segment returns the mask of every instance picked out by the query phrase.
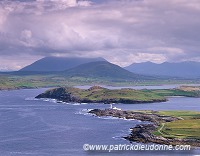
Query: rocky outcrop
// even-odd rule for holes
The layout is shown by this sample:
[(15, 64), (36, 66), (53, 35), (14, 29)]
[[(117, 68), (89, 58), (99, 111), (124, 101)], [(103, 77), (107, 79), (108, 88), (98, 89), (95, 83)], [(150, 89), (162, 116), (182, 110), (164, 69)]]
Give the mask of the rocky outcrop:
[(89, 112), (89, 113), (96, 114), (94, 115), (101, 116), (109, 116), (121, 118), (130, 119), (134, 119), (142, 121), (147, 121), (152, 122), (156, 124), (159, 124), (161, 122), (169, 122), (174, 121), (179, 119), (174, 117), (168, 116), (163, 116), (156, 114), (147, 114), (142, 112), (126, 111), (114, 109), (108, 109), (102, 110), (98, 109), (94, 109)]
[(64, 88), (60, 87), (62, 88), (57, 88), (52, 90), (48, 90), (45, 92), (35, 97), (38, 98), (46, 98), (57, 99), (58, 101), (69, 102), (79, 102), (80, 100), (79, 98), (74, 95), (69, 91), (66, 90), (68, 89)]

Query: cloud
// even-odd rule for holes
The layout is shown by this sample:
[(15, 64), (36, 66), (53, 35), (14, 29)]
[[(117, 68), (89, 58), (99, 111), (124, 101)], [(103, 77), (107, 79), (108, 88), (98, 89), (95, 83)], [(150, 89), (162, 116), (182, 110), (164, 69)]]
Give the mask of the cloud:
[[(106, 1), (90, 0), (40, 0), (24, 1), (20, 0), (16, 1), (7, 0), (0, 2), (0, 66), (7, 66), (2, 61), (3, 56), (8, 59), (14, 57), (21, 63), (22, 56), (33, 56), (33, 61), (44, 56), (71, 56), (104, 57), (114, 63), (124, 66), (136, 62), (152, 61), (156, 62), (194, 60), (199, 61), (200, 55), (199, 50), (200, 30), (199, 32), (200, 22), (199, 18), (200, 10), (200, 0), (170, 0), (166, 1), (158, 0), (112, 0)], [(24, 64), (28, 64), (27, 60)]]

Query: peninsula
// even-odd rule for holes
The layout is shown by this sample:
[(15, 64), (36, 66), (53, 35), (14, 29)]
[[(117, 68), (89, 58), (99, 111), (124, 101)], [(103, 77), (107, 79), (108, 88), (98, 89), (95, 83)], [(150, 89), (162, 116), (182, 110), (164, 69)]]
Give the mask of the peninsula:
[(200, 147), (200, 131), (199, 133), (200, 125), (200, 112), (180, 111), (126, 111), (115, 109), (108, 109), (102, 110), (98, 109), (95, 109), (88, 112), (97, 116), (109, 116), (128, 119), (134, 119), (142, 121), (147, 121), (150, 123), (143, 124), (139, 124), (132, 128), (131, 129), (131, 133), (129, 136), (123, 137), (126, 139), (132, 142), (132, 141), (146, 143), (152, 143), (172, 145), (189, 145), (197, 147)]

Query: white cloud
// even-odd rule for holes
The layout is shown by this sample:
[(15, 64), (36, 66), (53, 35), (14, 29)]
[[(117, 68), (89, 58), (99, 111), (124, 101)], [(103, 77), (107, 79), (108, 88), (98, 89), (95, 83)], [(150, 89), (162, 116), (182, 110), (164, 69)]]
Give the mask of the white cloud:
[[(115, 58), (110, 60), (112, 60), (112, 63), (118, 64), (123, 67), (130, 65), (130, 61), (132, 63), (137, 63), (150, 61), (156, 63), (161, 63), (166, 61), (167, 60), (164, 54), (158, 54), (142, 53), (133, 53), (135, 54), (130, 54), (126, 55), (123, 57), (124, 56), (118, 57), (113, 57)], [(124, 61), (125, 60), (127, 61)]]
[(92, 2), (90, 1), (85, 0), (83, 1), (78, 1), (77, 4), (79, 6), (85, 6), (86, 7), (87, 6), (91, 6), (92, 4)]
[(0, 5), (0, 33), (2, 31), (4, 24), (6, 21), (8, 15), (10, 11), (12, 11), (9, 7), (5, 7), (4, 9), (4, 7)]
[(10, 56), (27, 54), (35, 56), (47, 56), (51, 55), (68, 56), (83, 56), (104, 57), (110, 61), (124, 66), (136, 62), (152, 61), (157, 62), (168, 61), (193, 60), (193, 58), (199, 58), (200, 22), (199, 18), (200, 10), (199, 8), (200, 4), (200, 0), (170, 0), (166, 1), (160, 0), (143, 0), (139, 1), (131, 0), (111, 0), (98, 4), (91, 1), (61, 0), (39, 0), (31, 2), (6, 1), (0, 2), (0, 56), (6, 55)]

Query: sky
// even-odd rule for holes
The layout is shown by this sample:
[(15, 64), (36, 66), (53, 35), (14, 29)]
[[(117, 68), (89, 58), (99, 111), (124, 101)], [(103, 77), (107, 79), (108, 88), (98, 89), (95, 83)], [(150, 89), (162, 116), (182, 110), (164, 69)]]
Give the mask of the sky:
[(200, 0), (0, 0), (0, 70), (17, 70), (41, 58), (48, 56), (73, 57), (102, 57), (113, 63), (117, 64), (121, 66), (126, 66), (134, 63), (150, 61), (155, 63), (170, 62), (193, 61), (200, 61)]

